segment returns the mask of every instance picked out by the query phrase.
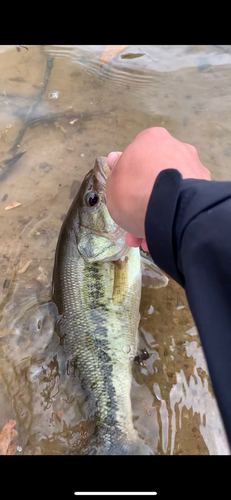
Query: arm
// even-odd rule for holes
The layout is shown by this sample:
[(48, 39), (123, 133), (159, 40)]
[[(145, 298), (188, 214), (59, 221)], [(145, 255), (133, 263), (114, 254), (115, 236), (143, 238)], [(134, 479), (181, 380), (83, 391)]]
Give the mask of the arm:
[(164, 170), (158, 175), (150, 197), (145, 220), (145, 230), (148, 247), (152, 257), (156, 264), (166, 272), (185, 289), (189, 305), (197, 326), (206, 358), (214, 390), (223, 419), (228, 437), (231, 444), (231, 183), (189, 179), (183, 179), (180, 173), (176, 170)]

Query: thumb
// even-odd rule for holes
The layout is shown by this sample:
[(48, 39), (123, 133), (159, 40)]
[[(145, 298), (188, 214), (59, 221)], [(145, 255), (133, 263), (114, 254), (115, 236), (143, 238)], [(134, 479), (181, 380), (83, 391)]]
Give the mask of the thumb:
[(118, 151), (116, 152), (111, 152), (108, 156), (107, 162), (108, 166), (110, 169), (111, 171), (114, 168), (119, 159), (122, 154), (123, 153)]

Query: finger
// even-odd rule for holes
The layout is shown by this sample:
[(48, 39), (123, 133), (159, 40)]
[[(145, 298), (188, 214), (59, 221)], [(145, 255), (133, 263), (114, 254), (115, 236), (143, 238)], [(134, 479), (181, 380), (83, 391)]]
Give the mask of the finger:
[(116, 151), (118, 152), (111, 152), (108, 156), (107, 162), (108, 166), (110, 169), (111, 170), (113, 169), (121, 155), (122, 155), (122, 152)]
[(129, 233), (127, 233), (126, 236), (126, 243), (128, 246), (135, 247), (139, 247), (141, 245), (142, 239), (142, 238), (135, 237), (135, 236)]
[(149, 252), (149, 251), (146, 240), (144, 239), (143, 238), (141, 245), (144, 251)]

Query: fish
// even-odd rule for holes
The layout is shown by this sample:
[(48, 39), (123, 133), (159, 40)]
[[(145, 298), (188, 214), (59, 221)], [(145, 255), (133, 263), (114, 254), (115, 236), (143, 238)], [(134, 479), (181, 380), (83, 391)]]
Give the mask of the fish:
[[(150, 448), (139, 436), (134, 426), (130, 393), (132, 380), (132, 367), (137, 351), (140, 315), (139, 311), (142, 285), (141, 260), (140, 249), (127, 246), (125, 239), (126, 232), (115, 223), (108, 211), (106, 198), (107, 158), (102, 156), (96, 159), (95, 165), (85, 177), (72, 203), (61, 228), (56, 249), (52, 285), (52, 299), (57, 307), (59, 315), (58, 332), (63, 349), (69, 363), (76, 368), (83, 387), (89, 391), (94, 398), (96, 423), (94, 432), (89, 441), (88, 454), (113, 455), (140, 455), (151, 454)], [(158, 286), (166, 286), (168, 279), (156, 266)]]

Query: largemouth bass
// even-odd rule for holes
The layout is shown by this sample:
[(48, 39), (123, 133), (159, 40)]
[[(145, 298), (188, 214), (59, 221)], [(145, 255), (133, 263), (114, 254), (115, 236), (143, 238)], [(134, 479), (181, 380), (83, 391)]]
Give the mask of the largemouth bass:
[(141, 260), (139, 248), (128, 247), (125, 242), (126, 232), (113, 221), (109, 214), (106, 203), (106, 174), (107, 158), (101, 157), (96, 160), (95, 166), (86, 176), (71, 206), (61, 229), (57, 245), (53, 275), (53, 299), (58, 309), (61, 319), (59, 323), (59, 334), (62, 340), (63, 347), (71, 362), (75, 364), (84, 387), (90, 390), (94, 395), (96, 414), (95, 444), (90, 448), (90, 453), (114, 455), (123, 454), (147, 454), (150, 450), (139, 437), (133, 423), (130, 393), (132, 378), (132, 364), (137, 350), (140, 300), (141, 296)]

